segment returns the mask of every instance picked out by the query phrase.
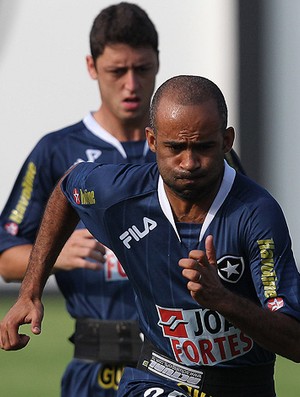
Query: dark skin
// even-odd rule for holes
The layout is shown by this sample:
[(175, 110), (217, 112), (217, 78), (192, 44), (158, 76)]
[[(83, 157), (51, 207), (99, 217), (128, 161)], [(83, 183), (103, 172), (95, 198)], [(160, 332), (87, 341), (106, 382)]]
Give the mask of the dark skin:
[(266, 349), (288, 358), (296, 362), (300, 362), (300, 352), (299, 345), (300, 325), (296, 320), (284, 314), (263, 309), (247, 299), (233, 293), (223, 286), (218, 275), (215, 251), (212, 236), (207, 236), (205, 243), (205, 251), (198, 250), (194, 250), (189, 253), (189, 258), (180, 259), (179, 264), (183, 269), (182, 274), (189, 280), (187, 286), (192, 297), (202, 306), (210, 309), (216, 311)]
[(145, 128), (150, 149), (156, 153), (158, 166), (164, 182), (165, 190), (171, 205), (175, 219), (183, 222), (201, 222), (205, 216), (220, 186), (224, 170), (224, 156), (232, 147), (234, 136), (234, 131), (232, 127), (222, 130), (217, 108), (213, 100), (206, 101), (200, 105), (182, 106), (172, 103), (168, 99), (162, 98), (160, 108), (166, 111), (161, 111), (157, 120), (157, 134), (150, 128)]
[[(232, 147), (234, 136), (233, 127), (222, 130), (220, 117), (215, 103), (211, 100), (195, 105), (178, 105), (171, 96), (166, 95), (160, 103), (157, 118), (157, 132), (147, 127), (146, 132), (150, 149), (156, 152), (159, 169), (164, 182), (165, 191), (173, 211), (175, 220), (198, 223), (202, 222), (218, 191), (224, 172), (224, 156)], [(215, 250), (212, 236), (208, 236), (205, 242), (205, 250), (191, 251), (188, 258), (184, 258), (179, 261), (183, 276), (188, 280), (187, 288), (191, 295), (201, 306), (217, 311), (235, 326), (267, 349), (300, 363), (300, 324), (295, 320), (279, 312), (273, 312), (263, 309), (247, 299), (233, 293), (225, 288), (218, 277)], [(0, 347), (6, 350), (20, 349), (28, 343), (30, 336), (17, 334), (19, 326), (24, 323), (31, 323), (32, 332), (36, 334), (40, 333), (43, 314), (41, 295), (48, 276), (59, 252), (78, 220), (76, 213), (68, 203), (58, 185), (50, 198), (25, 277), (21, 289), (19, 299), (0, 324)]]

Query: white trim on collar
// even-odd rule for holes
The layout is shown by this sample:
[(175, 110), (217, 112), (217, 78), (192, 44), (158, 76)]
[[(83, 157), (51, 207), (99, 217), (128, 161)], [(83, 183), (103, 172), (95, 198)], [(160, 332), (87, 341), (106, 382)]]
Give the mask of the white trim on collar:
[[(231, 189), (236, 175), (236, 171), (231, 167), (230, 167), (226, 161), (224, 161), (224, 174), (222, 182), (218, 192), (206, 216), (199, 235), (199, 241), (201, 241), (208, 227), (214, 218), (217, 212), (225, 200), (229, 193)], [(171, 207), (165, 191), (163, 181), (161, 176), (159, 176), (158, 187), (158, 196), (160, 205), (162, 210), (167, 218), (171, 224), (179, 240), (181, 240), (178, 232), (176, 226)]]
[[(90, 112), (84, 117), (83, 122), (88, 130), (89, 130), (95, 135), (104, 141), (110, 144), (116, 148), (120, 153), (124, 159), (127, 159), (127, 155), (121, 142), (112, 135), (107, 131), (100, 125), (97, 122), (93, 116), (92, 112)], [(143, 154), (145, 157), (147, 153), (149, 149), (149, 147), (146, 139)]]

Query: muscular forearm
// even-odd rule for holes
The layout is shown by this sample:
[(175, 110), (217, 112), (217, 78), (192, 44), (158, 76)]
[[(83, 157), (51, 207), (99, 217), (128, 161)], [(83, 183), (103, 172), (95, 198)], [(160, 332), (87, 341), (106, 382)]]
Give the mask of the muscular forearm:
[(24, 296), (29, 296), (32, 298), (40, 298), (45, 284), (55, 262), (63, 246), (79, 221), (78, 216), (69, 204), (61, 191), (59, 184), (54, 190), (48, 202), (36, 240), (31, 253), (28, 266), (21, 287), (20, 294)]
[(78, 222), (78, 216), (68, 203), (58, 185), (55, 189), (48, 202), (36, 241), (31, 252), (29, 262), (20, 290), (19, 298), (0, 323), (0, 348), (7, 350), (15, 350), (20, 349), (27, 345), (30, 339), (28, 335), (19, 333), (19, 325), (31, 323), (31, 331), (35, 334), (40, 334), (43, 315), (43, 306), (41, 300), (41, 295), (47, 279), (56, 260), (60, 251), (68, 238), (71, 234)]
[(299, 342), (300, 336), (300, 323), (296, 320), (286, 315), (279, 312), (272, 312), (267, 309), (263, 309), (247, 299), (239, 296), (228, 291), (223, 298), (217, 310), (221, 314), (234, 325), (240, 329), (267, 350), (274, 352), (296, 362), (300, 362), (300, 346)]

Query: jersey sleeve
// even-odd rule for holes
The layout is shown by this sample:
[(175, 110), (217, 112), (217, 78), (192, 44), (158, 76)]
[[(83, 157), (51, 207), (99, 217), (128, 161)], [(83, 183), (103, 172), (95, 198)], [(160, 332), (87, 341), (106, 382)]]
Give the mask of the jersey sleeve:
[(41, 139), (26, 159), (21, 169), (8, 199), (0, 217), (0, 252), (18, 245), (33, 244), (47, 200), (56, 182), (56, 176), (53, 176), (51, 162), (52, 150), (55, 150), (54, 144), (49, 142), (50, 136), (46, 136)]
[(250, 250), (250, 264), (252, 276), (256, 290), (258, 296), (262, 306), (272, 311), (279, 311), (298, 319), (300, 322), (300, 276), (296, 265), (291, 246), (291, 240), (287, 224), (281, 208), (275, 200), (270, 199), (268, 200), (264, 199), (257, 204), (256, 209), (253, 213), (249, 227), (253, 230), (249, 235), (248, 245)]
[(113, 197), (112, 191), (112, 187), (110, 183), (111, 179), (109, 173), (105, 172), (102, 172), (102, 168), (110, 168), (110, 166), (86, 162), (82, 162), (77, 164), (70, 173), (66, 175), (61, 185), (62, 191), (72, 206), (76, 211), (87, 229), (91, 232), (96, 239), (105, 245), (110, 248), (110, 241), (106, 231), (104, 217), (106, 209), (111, 203), (110, 197)]

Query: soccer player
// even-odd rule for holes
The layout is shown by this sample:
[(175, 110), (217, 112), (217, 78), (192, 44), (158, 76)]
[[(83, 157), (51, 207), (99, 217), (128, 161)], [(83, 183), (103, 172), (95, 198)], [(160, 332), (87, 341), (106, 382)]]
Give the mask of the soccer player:
[[(149, 108), (159, 65), (158, 35), (155, 26), (144, 11), (136, 5), (128, 3), (119, 3), (102, 10), (95, 19), (90, 34), (90, 54), (86, 59), (89, 75), (98, 83), (101, 102), (98, 110), (90, 113), (80, 122), (44, 136), (29, 155), (21, 170), (12, 192), (1, 215), (0, 242), (0, 274), (7, 281), (22, 280), (30, 253), (47, 200), (56, 183), (70, 166), (81, 161), (108, 163), (142, 163), (155, 161), (155, 155), (149, 149), (145, 137), (145, 128), (149, 120)], [(55, 276), (60, 290), (65, 297), (67, 309), (71, 316), (76, 319), (75, 332), (72, 338), (74, 344), (74, 357), (66, 369), (62, 381), (62, 397), (115, 396), (123, 366), (136, 363), (141, 344), (140, 332), (136, 320), (137, 316), (132, 289), (122, 267), (113, 253), (97, 242), (81, 224), (66, 244), (54, 267)]]
[(18, 327), (25, 322), (30, 323), (33, 334), (40, 334), (43, 309), (41, 298), (44, 285), (60, 250), (80, 218), (95, 237), (115, 252), (122, 264), (135, 291), (140, 327), (146, 339), (137, 368), (126, 368), (119, 387), (120, 396), (174, 396), (183, 395), (223, 397), (275, 397), (273, 374), (276, 353), (300, 363), (299, 335), (300, 331), (300, 277), (294, 260), (289, 233), (281, 208), (268, 192), (245, 176), (238, 173), (224, 161), (225, 154), (231, 150), (234, 139), (234, 129), (227, 126), (227, 108), (224, 97), (218, 87), (205, 77), (183, 75), (171, 78), (158, 89), (152, 101), (149, 126), (146, 130), (149, 147), (156, 155), (157, 163), (138, 165), (123, 165), (80, 163), (70, 170), (56, 187), (49, 200), (17, 302), (5, 317), (0, 326), (0, 347), (6, 350), (19, 349), (28, 344), (29, 336), (18, 334)]

